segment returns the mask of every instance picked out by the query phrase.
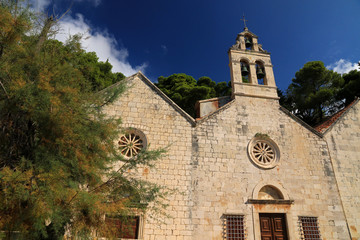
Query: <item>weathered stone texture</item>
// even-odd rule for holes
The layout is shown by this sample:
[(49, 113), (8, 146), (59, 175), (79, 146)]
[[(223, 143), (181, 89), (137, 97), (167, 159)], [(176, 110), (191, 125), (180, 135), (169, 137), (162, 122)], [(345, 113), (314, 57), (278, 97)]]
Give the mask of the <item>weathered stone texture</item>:
[(171, 216), (170, 218), (154, 219), (146, 217), (143, 230), (143, 239), (169, 239), (184, 240), (191, 239), (192, 226), (190, 213), (191, 201), (190, 197), (187, 193), (191, 191), (191, 151), (192, 147), (191, 142), (191, 123), (162, 97), (147, 84), (147, 80), (139, 79), (144, 77), (140, 74), (132, 76), (128, 81), (128, 89), (123, 96), (110, 106), (106, 107), (103, 111), (110, 116), (116, 116), (121, 117), (123, 123), (120, 127), (126, 128), (131, 127), (141, 130), (146, 136), (151, 149), (168, 148), (167, 155), (156, 163), (156, 167), (152, 169), (144, 168), (140, 168), (138, 172), (143, 178), (152, 182), (157, 183), (169, 189), (178, 191), (170, 196), (168, 202), (169, 206), (165, 212)]
[(328, 144), (330, 153), (332, 160), (336, 178), (347, 220), (352, 239), (360, 239), (360, 157), (359, 153), (360, 139), (360, 106), (358, 102), (353, 106), (324, 134)]
[[(193, 162), (198, 163), (193, 166), (192, 175), (193, 180), (192, 192), (194, 204), (192, 212), (194, 231), (193, 239), (222, 239), (221, 230), (221, 215), (226, 214), (245, 214), (248, 239), (260, 239), (258, 212), (271, 212), (286, 213), (290, 238), (299, 240), (300, 234), (298, 230), (298, 216), (318, 216), (321, 234), (324, 239), (348, 239), (349, 237), (346, 227), (344, 227), (345, 221), (327, 148), (326, 142), (281, 111), (276, 100), (245, 97), (237, 97), (231, 106), (202, 120), (194, 129), (197, 147), (193, 151)], [(247, 145), (256, 133), (266, 134), (279, 145), (281, 158), (277, 167), (267, 170), (261, 169), (250, 161), (247, 151)], [(293, 205), (271, 205), (247, 204), (247, 200), (253, 198), (254, 190), (259, 183), (270, 185), (280, 185), (288, 194), (288, 198), (295, 200)]]
[[(221, 108), (196, 122), (159, 91), (141, 74), (137, 74), (127, 79), (129, 88), (122, 97), (103, 110), (110, 116), (120, 116), (124, 124), (118, 127), (132, 127), (141, 130), (146, 136), (151, 149), (169, 147), (165, 157), (158, 161), (154, 169), (150, 169), (143, 167), (138, 170), (138, 176), (177, 191), (169, 197), (166, 212), (171, 218), (153, 219), (147, 214), (141, 230), (141, 239), (218, 240), (223, 239), (222, 215), (227, 214), (240, 214), (245, 216), (247, 239), (260, 239), (259, 213), (286, 213), (286, 223), (290, 239), (300, 239), (298, 216), (318, 217), (320, 233), (323, 239), (350, 239), (349, 228), (354, 239), (358, 239), (360, 199), (359, 177), (360, 167), (357, 147), (360, 143), (360, 113), (358, 104), (354, 106), (326, 133), (324, 138), (281, 109), (277, 100), (244, 96), (238, 96)], [(280, 158), (278, 165), (271, 169), (262, 169), (249, 159), (247, 146), (257, 133), (267, 135), (279, 146)], [(257, 201), (261, 195), (258, 191), (264, 186), (272, 186), (279, 190), (284, 198), (284, 202), (270, 203), (265, 204)]]
[[(277, 216), (284, 216), (289, 239), (301, 239), (299, 217), (313, 217), (317, 218), (322, 240), (349, 239), (360, 239), (360, 159), (359, 155), (360, 135), (360, 102), (355, 103), (323, 136), (279, 106), (275, 82), (269, 53), (263, 50), (257, 41), (257, 37), (246, 29), (238, 35), (237, 43), (229, 50), (229, 55), (232, 84), (232, 100), (223, 102), (220, 98), (200, 102), (199, 111), (202, 118), (196, 121), (177, 106), (140, 73), (134, 75), (126, 79), (129, 88), (122, 97), (103, 110), (110, 116), (118, 116), (122, 118), (122, 128), (136, 128), (144, 133), (151, 148), (167, 148), (168, 152), (156, 165), (154, 169), (142, 167), (138, 169), (137, 176), (177, 191), (166, 200), (169, 206), (165, 211), (172, 217), (160, 219), (148, 213), (140, 230), (140, 239), (153, 240), (224, 240), (223, 233), (222, 216), (232, 214), (245, 216), (246, 239), (261, 240), (260, 221), (260, 213), (281, 213)], [(280, 154), (279, 161), (266, 166), (258, 163), (248, 154), (248, 144), (255, 137), (265, 137), (270, 145), (274, 142), (278, 146)], [(243, 81), (241, 74), (241, 62), (249, 65), (249, 83)], [(257, 70), (262, 64), (265, 72), (264, 85), (260, 85), (257, 79)], [(245, 36), (253, 37), (253, 49), (245, 49)]]

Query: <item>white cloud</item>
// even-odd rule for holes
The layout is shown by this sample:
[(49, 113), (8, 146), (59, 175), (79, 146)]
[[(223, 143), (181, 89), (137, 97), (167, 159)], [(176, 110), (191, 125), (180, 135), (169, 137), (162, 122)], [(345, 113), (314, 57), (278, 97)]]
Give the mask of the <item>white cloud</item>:
[(46, 8), (50, 5), (51, 1), (52, 0), (30, 0), (30, 3), (33, 9), (35, 9), (37, 11), (41, 12), (45, 10), (45, 8)]
[(104, 61), (108, 60), (113, 66), (113, 72), (121, 72), (125, 75), (128, 76), (133, 74), (140, 70), (140, 71), (144, 72), (145, 68), (147, 67), (147, 63), (144, 63), (139, 66), (134, 67), (127, 61), (129, 54), (127, 48), (119, 48), (118, 44), (115, 38), (111, 35), (105, 31), (92, 30), (90, 25), (86, 22), (81, 14), (76, 14), (75, 18), (68, 16), (64, 17), (60, 22), (60, 26), (61, 30), (55, 37), (57, 39), (64, 42), (68, 39), (70, 35), (79, 34), (77, 33), (83, 34), (83, 38), (81, 42), (86, 51), (92, 52), (96, 52), (97, 56), (98, 56), (100, 61)]
[[(61, 0), (31, 0), (29, 1), (32, 6), (32, 8), (36, 10), (37, 11), (41, 12), (45, 10), (50, 4), (56, 5), (56, 1), (57, 2)], [(100, 4), (102, 0), (76, 0), (73, 2), (88, 2), (92, 3), (95, 7), (99, 5), (101, 5)]]
[[(105, 31), (94, 30), (81, 14), (76, 14), (74, 18), (69, 13), (59, 22), (60, 32), (54, 37), (62, 42), (66, 42), (70, 35), (81, 34), (83, 35), (81, 42), (86, 51), (95, 52), (99, 58), (100, 61), (104, 61), (108, 60), (113, 66), (112, 72), (120, 72), (127, 76), (131, 75), (139, 71), (145, 72), (145, 68), (149, 65), (145, 62), (138, 66), (131, 66), (127, 59), (128, 59), (129, 54), (127, 49), (119, 46), (115, 38), (107, 32)], [(59, 0), (28, 0), (35, 11), (42, 12), (51, 4), (55, 5)], [(102, 0), (74, 0), (75, 2), (84, 3), (84, 2), (91, 3), (95, 6), (98, 6)], [(163, 50), (166, 51), (166, 46), (162, 46)]]
[(349, 61), (344, 59), (343, 59), (338, 60), (338, 61), (327, 66), (325, 67), (327, 68), (335, 71), (336, 72), (341, 73), (339, 74), (347, 73), (352, 70), (358, 69), (358, 63), (353, 63)]
[(95, 7), (99, 5), (101, 2), (101, 0), (74, 0), (77, 2), (85, 2), (85, 1), (93, 3), (93, 4)]

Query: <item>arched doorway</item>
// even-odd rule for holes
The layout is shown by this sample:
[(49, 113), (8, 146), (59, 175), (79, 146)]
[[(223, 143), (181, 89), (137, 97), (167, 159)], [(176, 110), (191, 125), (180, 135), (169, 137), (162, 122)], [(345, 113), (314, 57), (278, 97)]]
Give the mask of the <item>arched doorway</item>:
[(263, 181), (254, 188), (252, 198), (247, 201), (250, 205), (252, 203), (253, 209), (254, 233), (255, 239), (268, 240), (273, 240), (278, 239), (287, 240), (292, 227), (289, 228), (288, 222), (287, 218), (291, 219), (290, 209), (293, 202), (289, 197), (285, 189), (278, 183), (272, 181), (268, 182)]
[[(288, 239), (287, 234), (286, 219), (286, 215), (283, 213), (259, 213), (260, 224), (261, 238), (262, 240), (281, 239), (285, 240)], [(269, 185), (264, 185), (260, 190), (257, 197), (261, 200), (282, 200), (284, 199), (283, 195), (280, 190), (273, 186)]]

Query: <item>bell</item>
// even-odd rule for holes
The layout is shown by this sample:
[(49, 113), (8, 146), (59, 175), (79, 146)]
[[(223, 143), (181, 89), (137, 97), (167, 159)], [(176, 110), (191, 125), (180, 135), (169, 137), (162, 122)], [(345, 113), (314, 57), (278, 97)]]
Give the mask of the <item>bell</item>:
[(252, 42), (248, 39), (247, 40), (246, 38), (245, 43), (246, 48), (248, 48), (252, 46)]
[(250, 73), (249, 72), (246, 66), (244, 64), (241, 69), (242, 76), (246, 76)]
[(258, 67), (256, 71), (257, 77), (259, 79), (263, 79), (265, 77), (265, 73), (263, 72), (262, 68)]

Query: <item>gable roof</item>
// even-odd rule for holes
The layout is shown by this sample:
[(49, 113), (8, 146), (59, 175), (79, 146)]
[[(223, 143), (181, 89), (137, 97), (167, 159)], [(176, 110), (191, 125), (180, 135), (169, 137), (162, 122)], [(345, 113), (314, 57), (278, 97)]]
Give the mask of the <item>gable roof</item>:
[(250, 31), (249, 31), (247, 27), (245, 27), (243, 32), (239, 33), (239, 35), (244, 35), (248, 34), (255, 38), (258, 38), (258, 36), (253, 33)]
[(313, 128), (320, 133), (324, 134), (341, 119), (349, 110), (350, 109), (360, 101), (360, 99), (358, 98), (351, 103), (347, 106), (333, 115), (322, 123)]
[[(138, 71), (138, 72), (130, 76), (125, 78), (124, 81), (128, 81), (133, 79), (136, 77), (137, 77), (149, 87), (174, 109), (177, 112), (182, 116), (193, 126), (197, 125), (196, 124), (195, 120), (187, 113), (181, 108), (165, 94), (158, 88), (140, 71)], [(108, 87), (110, 88), (114, 87), (120, 83), (118, 82)]]
[(319, 132), (317, 131), (312, 127), (298, 117), (293, 114), (288, 110), (284, 107), (280, 105), (279, 109), (286, 114), (295, 121), (313, 133), (322, 138), (324, 136)]
[[(234, 100), (226, 104), (215, 111), (201, 118), (196, 120), (187, 113), (181, 108), (164, 93), (153, 83), (140, 71), (124, 79), (124, 81), (133, 79), (137, 77), (141, 80), (156, 93), (167, 103), (174, 108), (174, 110), (184, 117), (192, 126), (195, 126), (204, 122), (212, 116), (217, 114), (223, 111), (231, 106)], [(310, 131), (317, 135), (321, 137), (333, 126), (355, 105), (360, 102), (360, 98), (356, 98), (355, 100), (343, 109), (339, 111), (323, 122), (315, 127), (310, 126), (300, 119), (291, 113), (286, 109), (280, 105), (280, 110), (292, 118)], [(108, 87), (109, 88), (114, 87), (121, 83), (118, 82)], [(101, 92), (105, 90), (101, 90)]]

